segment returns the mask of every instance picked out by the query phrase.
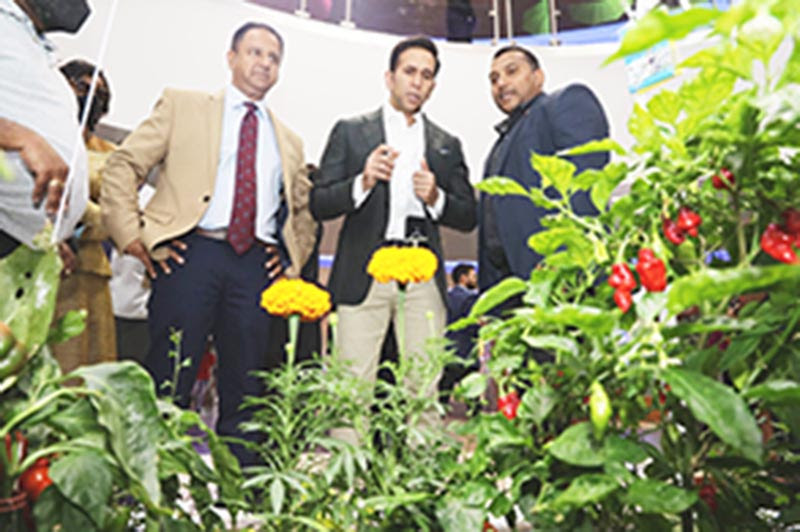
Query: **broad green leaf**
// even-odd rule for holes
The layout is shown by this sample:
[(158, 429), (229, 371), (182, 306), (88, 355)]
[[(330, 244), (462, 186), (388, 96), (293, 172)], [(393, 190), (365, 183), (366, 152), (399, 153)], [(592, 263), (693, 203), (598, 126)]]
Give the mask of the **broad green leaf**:
[(113, 478), (113, 470), (103, 455), (96, 452), (67, 454), (52, 462), (49, 472), (51, 479), (65, 497), (89, 515), (99, 530), (103, 526), (112, 494)]
[(699, 495), (694, 491), (690, 491), (653, 479), (637, 479), (629, 488), (623, 499), (626, 503), (640, 507), (643, 513), (663, 513), (676, 514), (681, 513), (697, 501)]
[(523, 334), (522, 339), (528, 346), (535, 348), (554, 351), (564, 352), (574, 356), (578, 354), (578, 345), (574, 340), (566, 336), (550, 335), (535, 335)]
[(647, 109), (652, 117), (657, 120), (671, 124), (675, 122), (681, 111), (681, 101), (679, 96), (674, 91), (664, 90), (653, 96), (647, 103)]
[(741, 46), (733, 49), (728, 46), (720, 45), (722, 46), (707, 48), (698, 52), (679, 65), (680, 67), (699, 68), (704, 68), (714, 70), (723, 70), (728, 72), (739, 78), (746, 79), (751, 79), (752, 63), (754, 56), (750, 49)]
[(761, 464), (763, 451), (760, 431), (753, 416), (744, 400), (729, 387), (715, 380), (696, 372), (675, 368), (662, 371), (663, 377), (672, 389), (672, 393), (683, 400), (698, 420), (708, 425), (715, 434), (724, 442), (752, 461)]
[(526, 293), (523, 297), (523, 301), (527, 304), (533, 306), (547, 306), (552, 289), (553, 284), (557, 276), (556, 272), (546, 269), (534, 269), (531, 272)]
[(728, 10), (721, 14), (715, 23), (715, 31), (728, 36), (733, 30), (733, 29), (754, 16), (756, 12), (756, 2), (734, 2)]
[(528, 196), (533, 203), (538, 206), (548, 209), (557, 209), (559, 202), (548, 197), (545, 193), (541, 188), (533, 187), (528, 191)]
[(761, 399), (770, 404), (783, 404), (790, 405), (800, 403), (800, 383), (794, 381), (784, 380), (772, 380), (751, 388), (744, 393), (744, 397)]
[(789, 85), (800, 83), (800, 40), (796, 36), (793, 41), (793, 51), (785, 66), (777, 87), (780, 88)]
[(574, 465), (588, 467), (599, 466), (603, 464), (604, 458), (603, 449), (592, 436), (592, 427), (587, 421), (569, 427), (556, 438), (550, 445), (547, 450), (552, 455), (562, 461)]
[(670, 327), (666, 327), (662, 329), (662, 335), (667, 339), (684, 337), (688, 335), (718, 331), (724, 332), (741, 331), (749, 331), (754, 329), (757, 325), (757, 321), (753, 319), (739, 319), (726, 316), (713, 316), (711, 317), (704, 317), (695, 322), (683, 323)]
[(675, 40), (683, 38), (692, 31), (713, 21), (721, 15), (720, 11), (703, 8), (692, 8), (672, 16), (662, 9), (653, 9), (638, 21), (632, 28), (625, 32), (619, 49), (606, 60), (605, 65), (631, 54), (645, 50), (664, 40)]
[(681, 277), (671, 284), (668, 290), (668, 300), (667, 307), (672, 313), (676, 314), (690, 307), (707, 301), (712, 302), (728, 297), (746, 292), (765, 288), (783, 282), (800, 283), (800, 266), (782, 265), (756, 266), (723, 270), (709, 269)]
[(55, 484), (43, 491), (33, 507), (33, 515), (37, 530), (58, 531), (73, 531), (88, 532), (101, 531), (102, 529), (95, 526), (92, 520), (87, 513), (64, 497)]
[(683, 84), (679, 90), (680, 97), (691, 114), (702, 117), (714, 114), (733, 91), (737, 77), (727, 72), (718, 70), (714, 71), (705, 69), (701, 71), (695, 78)]
[(488, 380), (488, 376), (482, 373), (474, 372), (466, 376), (458, 385), (459, 392), (466, 398), (473, 399), (480, 396), (484, 393)]
[(560, 305), (560, 306), (548, 309), (524, 309), (530, 313), (529, 317), (536, 323), (578, 327), (590, 335), (604, 335), (609, 333), (614, 327), (617, 321), (617, 315), (594, 307), (575, 305)]
[(571, 182), (576, 170), (576, 166), (571, 162), (557, 156), (539, 155), (532, 151), (531, 158), (531, 166), (540, 174), (541, 178), (542, 188), (544, 189), (551, 185), (561, 194), (562, 198), (568, 197), (571, 189)]
[(520, 417), (531, 417), (536, 425), (541, 425), (556, 404), (558, 396), (550, 386), (545, 383), (541, 383), (528, 389), (522, 397), (519, 413)]
[(637, 464), (647, 459), (648, 455), (640, 445), (633, 440), (619, 437), (615, 435), (608, 435), (605, 439), (604, 449), (603, 450), (605, 463), (630, 463)]
[(616, 480), (611, 476), (604, 474), (597, 473), (595, 474), (588, 474), (579, 476), (572, 481), (567, 489), (558, 496), (553, 503), (556, 506), (581, 506), (598, 502), (602, 500), (620, 487)]
[(279, 515), (281, 512), (285, 495), (285, 487), (281, 479), (276, 477), (273, 480), (270, 487), (270, 498), (272, 509), (274, 514)]
[(84, 331), (86, 324), (87, 311), (84, 309), (79, 310), (69, 310), (56, 324), (52, 326), (48, 335), (47, 343), (61, 343), (79, 335)]
[(439, 525), (443, 528), (445, 532), (461, 532), (473, 530), (477, 531), (482, 529), (483, 524), (485, 517), (485, 511), (480, 507), (476, 507), (468, 505), (459, 497), (445, 497), (438, 505), (436, 509), (436, 515)]
[(84, 434), (97, 432), (103, 430), (97, 421), (97, 416), (88, 399), (84, 399), (74, 402), (50, 416), (46, 420), (47, 424), (55, 428), (60, 432), (70, 438), (76, 438)]
[(563, 156), (573, 156), (599, 152), (606, 152), (610, 151), (620, 155), (625, 155), (626, 151), (618, 142), (610, 138), (599, 140), (591, 140), (583, 144), (559, 152), (558, 155)]
[(157, 444), (166, 437), (167, 432), (158, 410), (153, 382), (147, 372), (138, 364), (130, 362), (98, 364), (79, 368), (71, 374), (83, 379), (87, 388), (100, 392), (99, 396), (92, 396), (91, 399), (98, 413), (98, 420), (109, 432), (111, 447), (121, 467), (136, 486), (140, 486), (143, 492), (139, 495), (148, 498), (152, 504), (160, 504), (161, 492), (158, 476)]
[(635, 152), (642, 153), (648, 151), (659, 152), (662, 143), (661, 134), (652, 116), (642, 107), (637, 102), (628, 121), (628, 128), (632, 136), (636, 139), (637, 143), (635, 147)]
[(588, 242), (582, 232), (576, 228), (568, 227), (556, 227), (551, 229), (545, 230), (532, 234), (528, 240), (528, 246), (542, 255), (549, 255), (553, 253), (560, 247), (574, 245), (578, 242)]
[(512, 178), (495, 176), (487, 178), (475, 185), (475, 188), (483, 192), (494, 195), (515, 195), (528, 196), (528, 191), (518, 182)]
[(17, 340), (27, 346), (30, 354), (36, 352), (47, 337), (54, 310), (62, 262), (54, 251), (47, 252), (35, 251), (22, 244), (11, 254), (0, 260), (0, 292), (4, 297), (0, 298), (0, 320), (9, 326)]
[(485, 314), (496, 306), (517, 295), (524, 293), (527, 287), (525, 281), (516, 277), (508, 277), (486, 291), (477, 299), (470, 312), (469, 317), (473, 318), (481, 316)]

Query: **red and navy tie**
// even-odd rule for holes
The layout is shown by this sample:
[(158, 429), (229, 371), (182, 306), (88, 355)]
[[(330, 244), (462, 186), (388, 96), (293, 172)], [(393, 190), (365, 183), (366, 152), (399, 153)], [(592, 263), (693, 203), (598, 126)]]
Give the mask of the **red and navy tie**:
[(258, 127), (258, 121), (255, 104), (251, 102), (246, 102), (247, 111), (241, 122), (238, 147), (234, 198), (231, 219), (228, 227), (227, 238), (236, 253), (240, 255), (247, 251), (255, 241), (256, 187), (256, 172), (255, 168)]

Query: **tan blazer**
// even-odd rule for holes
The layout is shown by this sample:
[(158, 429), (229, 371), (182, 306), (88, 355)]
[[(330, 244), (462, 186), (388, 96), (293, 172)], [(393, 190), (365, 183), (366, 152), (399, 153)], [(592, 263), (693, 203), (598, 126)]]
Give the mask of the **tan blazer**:
[[(109, 158), (104, 169), (100, 199), (103, 221), (118, 248), (123, 249), (137, 238), (141, 239), (154, 259), (161, 260), (167, 257), (166, 249), (158, 246), (195, 228), (208, 207), (214, 188), (219, 158), (224, 97), (223, 91), (214, 94), (166, 89), (151, 114), (123, 143)], [(301, 140), (270, 112), (281, 159), (284, 199), (287, 203), (288, 215), (282, 234), (292, 264), (285, 273), (289, 276), (298, 276), (303, 265), (312, 253), (316, 237), (316, 224), (309, 210), (309, 193), (312, 186), (307, 174)], [(154, 195), (142, 213), (138, 206), (137, 189), (152, 167), (162, 164)]]

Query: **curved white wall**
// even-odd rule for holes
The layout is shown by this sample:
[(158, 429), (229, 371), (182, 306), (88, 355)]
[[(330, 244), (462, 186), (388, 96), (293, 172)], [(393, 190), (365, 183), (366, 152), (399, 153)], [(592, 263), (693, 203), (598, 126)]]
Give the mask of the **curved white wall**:
[[(113, 90), (112, 109), (107, 123), (131, 129), (147, 116), (164, 86), (210, 90), (221, 88), (229, 79), (225, 56), (233, 30), (248, 19), (271, 23), (282, 33), (287, 43), (279, 81), (268, 96), (268, 104), (305, 140), (307, 160), (317, 163), (334, 120), (376, 108), (387, 98), (382, 76), (387, 67), (389, 51), (399, 37), (313, 21), (235, 0), (120, 0), (104, 67)], [(493, 47), (439, 42), (442, 65), (436, 88), (424, 110), (432, 119), (462, 139), (473, 181), (479, 181), (484, 157), (495, 137), (492, 125), (503, 118), (491, 101), (487, 76)], [(546, 73), (546, 91), (579, 79), (595, 89), (610, 116), (613, 135), (625, 144), (629, 139), (625, 125), (635, 98), (627, 92), (625, 72), (621, 61), (601, 69), (600, 64), (616, 48), (611, 45), (531, 48), (539, 56)], [(94, 11), (78, 37), (54, 36), (61, 59), (81, 57), (95, 59), (110, 7), (110, 0), (90, 0)]]

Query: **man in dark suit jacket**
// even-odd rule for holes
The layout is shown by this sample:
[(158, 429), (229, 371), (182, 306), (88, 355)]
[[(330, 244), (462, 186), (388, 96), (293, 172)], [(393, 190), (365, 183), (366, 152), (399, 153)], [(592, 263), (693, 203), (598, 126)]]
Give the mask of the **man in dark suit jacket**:
[[(608, 122), (600, 102), (589, 88), (580, 84), (572, 84), (552, 94), (542, 92), (544, 74), (535, 56), (520, 46), (510, 46), (498, 50), (494, 55), (490, 75), (493, 99), (498, 107), (509, 116), (495, 127), (499, 135), (485, 163), (484, 177), (501, 176), (514, 179), (526, 188), (541, 187), (540, 175), (531, 167), (531, 153), (549, 155), (594, 139), (605, 139), (609, 133)], [(479, 215), (479, 285), (482, 291), (511, 275), (526, 279), (542, 258), (527, 245), (528, 237), (541, 230), (541, 219), (548, 211), (531, 203), (529, 199), (517, 196), (493, 196), (482, 194)], [(602, 168), (609, 160), (608, 152), (600, 152), (570, 158), (579, 173), (588, 168)], [(571, 203), (577, 214), (594, 216), (597, 212), (590, 199), (588, 190), (572, 195)]]
[[(406, 356), (424, 356), (424, 344), (431, 331), (427, 313), (433, 313), (433, 333), (440, 334), (445, 324), (445, 282), (438, 225), (445, 225), (464, 231), (472, 230), (476, 222), (476, 202), (459, 142), (419, 112), (431, 93), (439, 65), (436, 46), (427, 38), (417, 37), (401, 41), (392, 50), (389, 68), (385, 75), (390, 100), (376, 111), (338, 122), (332, 130), (317, 173), (313, 176), (314, 185), (310, 199), (312, 213), (319, 221), (345, 215), (339, 238), (329, 286), (339, 317), (336, 337), (342, 357), (350, 361), (352, 371), (364, 380), (374, 381), (381, 347), (388, 325), (396, 318), (397, 290), (395, 283), (385, 284), (373, 283), (365, 268), (372, 253), (387, 240), (405, 239), (408, 228), (414, 226), (424, 234), (430, 247), (439, 258), (439, 266), (434, 281), (408, 286), (405, 306), (406, 328), (404, 336)], [(352, 432), (334, 435), (356, 443), (360, 438)], [(435, 393), (435, 383), (429, 393)]]
[[(460, 263), (450, 272), (453, 285), (447, 293), (447, 325), (469, 315), (470, 311), (478, 296), (477, 289), (477, 272), (472, 264)], [(453, 388), (468, 372), (477, 368), (477, 364), (468, 363), (478, 334), (478, 325), (473, 325), (456, 331), (447, 331), (446, 336), (452, 343), (456, 354), (463, 362), (454, 363), (446, 367), (439, 385), (439, 390), (443, 393), (442, 401), (446, 403)]]

